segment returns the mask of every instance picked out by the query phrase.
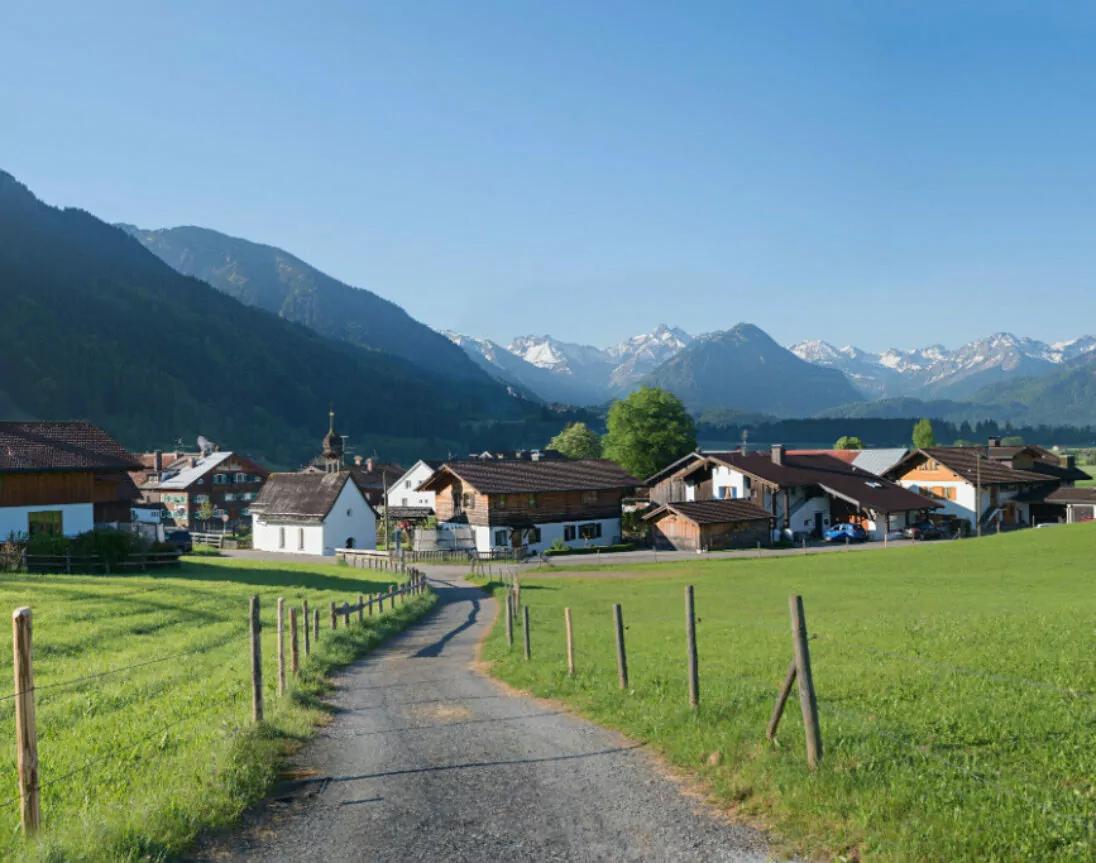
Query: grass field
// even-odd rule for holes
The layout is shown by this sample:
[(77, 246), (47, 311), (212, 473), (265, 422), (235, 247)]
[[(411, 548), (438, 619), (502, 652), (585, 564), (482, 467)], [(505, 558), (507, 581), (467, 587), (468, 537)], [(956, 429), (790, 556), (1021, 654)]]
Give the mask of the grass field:
[[(702, 778), (721, 804), (773, 829), (784, 850), (844, 860), (1090, 860), (1096, 857), (1096, 699), (1096, 591), (1091, 587), (1096, 531), (1088, 524), (912, 548), (765, 559), (590, 568), (590, 578), (525, 576), (520, 593), (531, 614), (532, 663), (522, 661), (520, 631), (508, 652), (501, 624), (494, 629), (483, 654), (501, 679), (539, 695), (562, 699), (582, 714), (651, 744), (675, 764)], [(792, 654), (787, 597), (795, 592), (804, 596), (825, 752), (823, 763), (813, 776), (807, 769), (797, 695), (790, 701), (775, 746), (764, 743), (765, 726)], [(695, 716), (687, 706), (683, 585), (695, 584), (702, 702)], [(611, 613), (614, 601), (623, 603), (631, 691), (618, 690)], [(566, 672), (563, 610), (573, 610), (578, 673), (572, 680)]]
[(1080, 481), (1075, 484), (1078, 487), (1096, 487), (1096, 466), (1090, 465), (1079, 465), (1078, 467), (1083, 471), (1089, 474), (1090, 479)]
[[(355, 601), (359, 593), (380, 592), (396, 580), (385, 574), (330, 565), (253, 562), (227, 558), (193, 559), (168, 576), (0, 576), (0, 609), (31, 605), (34, 615), (34, 664), (44, 833), (38, 843), (24, 843), (19, 830), (12, 698), (1, 699), (0, 857), (51, 860), (159, 860), (181, 850), (201, 830), (229, 825), (245, 806), (262, 795), (276, 777), (280, 757), (309, 736), (324, 712), (325, 674), (335, 666), (349, 662), (426, 609), (434, 600), (429, 595), (374, 620), (369, 626), (329, 631), (328, 602)], [(287, 610), (305, 600), (321, 611), (322, 635), (289, 698), (279, 700), (276, 689), (275, 599), (284, 596)], [(258, 730), (251, 727), (248, 596), (261, 596), (266, 720)], [(12, 668), (11, 640), (0, 638), (0, 666)]]

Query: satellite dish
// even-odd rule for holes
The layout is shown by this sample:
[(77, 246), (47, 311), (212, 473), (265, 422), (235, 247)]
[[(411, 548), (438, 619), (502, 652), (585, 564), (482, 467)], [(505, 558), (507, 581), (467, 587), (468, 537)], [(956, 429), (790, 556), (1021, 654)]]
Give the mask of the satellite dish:
[(208, 454), (213, 451), (213, 444), (203, 436), (199, 435), (197, 439), (197, 444), (199, 449), (203, 456)]

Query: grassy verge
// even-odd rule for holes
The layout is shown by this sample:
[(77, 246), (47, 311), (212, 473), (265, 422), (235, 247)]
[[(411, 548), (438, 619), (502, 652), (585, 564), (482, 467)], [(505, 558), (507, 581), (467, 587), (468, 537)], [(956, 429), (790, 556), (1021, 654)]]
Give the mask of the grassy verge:
[[(34, 614), (34, 646), (43, 828), (40, 840), (25, 844), (19, 833), (12, 700), (0, 701), (3, 752), (0, 770), (0, 857), (37, 860), (162, 860), (179, 853), (202, 831), (228, 826), (272, 785), (282, 757), (309, 737), (326, 711), (319, 698), (328, 690), (327, 673), (361, 655), (427, 611), (435, 599), (429, 594), (348, 630), (328, 630), (328, 602), (355, 601), (358, 594), (381, 593), (397, 580), (381, 573), (319, 565), (257, 562), (215, 558), (189, 561), (169, 576), (6, 576), (0, 579), (0, 607), (32, 606)], [(279, 596), (298, 608), (303, 598), (321, 611), (321, 636), (285, 699), (277, 696), (274, 603)], [(247, 628), (248, 596), (262, 597), (265, 721), (257, 729), (250, 722), (250, 679)], [(0, 641), (0, 664), (11, 667), (11, 645)]]
[[(700, 777), (723, 805), (773, 827), (787, 850), (842, 859), (929, 860), (1094, 859), (1093, 812), (1096, 796), (1096, 698), (1071, 693), (1096, 693), (1096, 596), (1091, 588), (1092, 524), (877, 552), (589, 568), (590, 578), (523, 577), (522, 600), (530, 608), (533, 662), (522, 661), (520, 631), (508, 652), (502, 626), (491, 634), (483, 654), (500, 678), (535, 695), (562, 699), (580, 713), (656, 746), (672, 763)], [(822, 766), (813, 776), (806, 768), (801, 717), (793, 696), (774, 746), (763, 741), (766, 723), (791, 655), (788, 595), (804, 595), (825, 750)], [(695, 584), (700, 662), (701, 706), (695, 714), (687, 706), (683, 597), (683, 584)], [(623, 603), (630, 675), (630, 691), (618, 690), (610, 606)], [(563, 607), (573, 609), (578, 673), (572, 680), (566, 672)]]

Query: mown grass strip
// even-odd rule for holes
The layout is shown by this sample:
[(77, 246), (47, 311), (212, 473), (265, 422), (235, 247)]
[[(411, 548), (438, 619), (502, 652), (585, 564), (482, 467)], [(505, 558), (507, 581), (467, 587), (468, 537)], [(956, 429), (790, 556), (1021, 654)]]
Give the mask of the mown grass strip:
[[(562, 699), (583, 715), (654, 745), (673, 764), (702, 779), (723, 806), (771, 826), (785, 851), (843, 859), (916, 860), (1091, 860), (1096, 854), (1096, 730), (1090, 693), (1096, 693), (1096, 596), (1090, 587), (1094, 525), (1085, 524), (968, 541), (854, 554), (585, 568), (582, 577), (523, 576), (521, 596), (531, 613), (532, 662), (523, 662), (521, 649), (508, 650), (501, 626), (490, 635), (483, 654), (500, 678), (535, 695)], [(803, 594), (809, 631), (825, 637), (810, 641), (825, 753), (817, 772), (807, 770), (802, 722), (794, 694), (773, 746), (764, 741), (765, 728), (792, 651), (787, 597)], [(695, 584), (701, 700), (697, 711), (689, 710), (683, 584)], [(624, 607), (630, 689), (619, 692), (611, 608), (618, 601)], [(577, 674), (568, 675), (563, 608), (572, 608)]]
[[(189, 562), (171, 576), (12, 576), (0, 579), (0, 608), (31, 605), (35, 614), (35, 662), (44, 831), (39, 841), (27, 844), (19, 834), (17, 806), (2, 806), (16, 794), (13, 733), (0, 737), (0, 857), (27, 860), (164, 860), (180, 853), (203, 831), (227, 827), (273, 785), (282, 759), (309, 738), (328, 710), (321, 698), (330, 690), (329, 673), (361, 656), (426, 612), (436, 600), (430, 593), (348, 629), (324, 630), (284, 699), (277, 696), (274, 612), (276, 596), (297, 607), (305, 598), (313, 608), (387, 590), (397, 580), (386, 573), (367, 572), (329, 565), (262, 563), (219, 558)], [(247, 601), (256, 592), (262, 601), (265, 720), (258, 728), (251, 725)], [(0, 727), (11, 729), (11, 700), (0, 702)], [(11, 667), (11, 642), (0, 638), (0, 665)]]

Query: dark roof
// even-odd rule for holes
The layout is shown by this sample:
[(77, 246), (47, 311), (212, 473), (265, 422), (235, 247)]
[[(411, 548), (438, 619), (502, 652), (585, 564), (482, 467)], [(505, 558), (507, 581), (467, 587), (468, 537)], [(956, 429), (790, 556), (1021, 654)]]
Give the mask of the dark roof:
[(251, 509), (266, 521), (324, 521), (350, 477), (350, 472), (321, 473), (313, 471), (303, 471), (295, 473), (277, 473), (271, 475), (263, 486), (257, 498), (251, 505)]
[(490, 461), (462, 461), (445, 463), (429, 480), (420, 486), (420, 490), (430, 491), (442, 488), (448, 475), (455, 475), (463, 482), (483, 494), (568, 491), (584, 491), (633, 488), (642, 485), (641, 481), (610, 460)]
[(980, 447), (934, 447), (913, 451), (892, 468), (888, 473), (896, 471), (921, 457), (928, 457), (934, 459), (970, 483), (979, 483), (983, 485), (1003, 485), (1043, 483), (1053, 480), (1047, 476), (1027, 471), (1016, 470), (1004, 464), (984, 457), (984, 450)]
[(1096, 504), (1096, 488), (1089, 487), (1083, 488), (1079, 488), (1064, 487), (1055, 490), (1044, 498), (1046, 503), (1067, 504), (1067, 503), (1088, 504)]
[(135, 470), (141, 467), (140, 459), (129, 452), (99, 428), (87, 422), (0, 422), (0, 472), (32, 472), (86, 470)]
[(394, 506), (387, 509), (387, 514), (390, 519), (397, 520), (424, 520), (434, 514), (434, 510), (429, 507), (398, 507)]
[(348, 467), (360, 489), (373, 488), (383, 488), (387, 477), (389, 487), (407, 471), (404, 467), (394, 463), (374, 463), (372, 470), (368, 470), (365, 461), (361, 464), (355, 464)]
[(809, 454), (785, 453), (782, 464), (774, 463), (770, 452), (741, 453), (709, 453), (711, 459), (780, 487), (818, 486), (831, 495), (846, 500), (864, 508), (882, 512), (900, 512), (939, 508), (941, 505), (895, 483), (826, 454)]
[(1091, 478), (1088, 473), (1077, 467), (1067, 467), (1048, 461), (1037, 459), (1027, 471), (1040, 474), (1058, 481), (1075, 482), (1085, 481)]
[(770, 520), (774, 517), (766, 510), (746, 500), (734, 499), (715, 499), (707, 500), (669, 503), (659, 507), (644, 516), (644, 520), (654, 520), (669, 510), (698, 525), (722, 524), (747, 521)]

